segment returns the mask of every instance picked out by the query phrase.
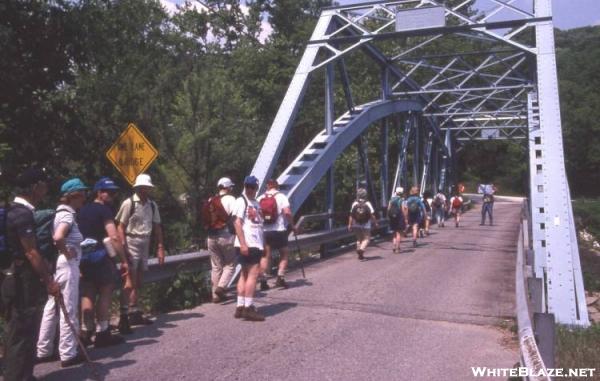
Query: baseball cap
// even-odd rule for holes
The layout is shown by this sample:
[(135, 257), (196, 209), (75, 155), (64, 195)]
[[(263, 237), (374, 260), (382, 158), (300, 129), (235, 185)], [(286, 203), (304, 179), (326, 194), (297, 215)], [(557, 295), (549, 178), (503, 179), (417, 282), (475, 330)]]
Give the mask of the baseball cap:
[(247, 176), (244, 180), (244, 185), (257, 186), (258, 186), (259, 183), (257, 178), (255, 176), (251, 175), (249, 176)]
[(75, 192), (90, 189), (78, 178), (73, 178), (68, 180), (63, 183), (60, 190), (62, 194), (66, 194)]
[(99, 190), (118, 190), (119, 188), (114, 182), (113, 180), (108, 177), (102, 177), (94, 184), (93, 191), (95, 192)]
[(367, 196), (367, 190), (363, 188), (359, 188), (357, 191), (357, 197), (360, 198), (366, 198)]
[(154, 187), (152, 183), (151, 178), (149, 175), (145, 174), (141, 174), (136, 177), (136, 178), (135, 182), (133, 186), (134, 188), (139, 186)]
[(404, 188), (402, 187), (397, 187), (395, 191), (398, 194), (400, 194), (404, 192)]
[(279, 184), (277, 180), (275, 179), (271, 179), (267, 181), (267, 187), (270, 188), (279, 188)]
[(39, 182), (44, 182), (49, 181), (45, 172), (42, 168), (35, 167), (31, 167), (22, 172), (16, 179), (16, 183), (19, 187), (23, 187), (23, 188), (37, 184)]
[(225, 177), (218, 179), (218, 183), (217, 185), (218, 187), (229, 188), (234, 186), (235, 185), (230, 178), (226, 177)]

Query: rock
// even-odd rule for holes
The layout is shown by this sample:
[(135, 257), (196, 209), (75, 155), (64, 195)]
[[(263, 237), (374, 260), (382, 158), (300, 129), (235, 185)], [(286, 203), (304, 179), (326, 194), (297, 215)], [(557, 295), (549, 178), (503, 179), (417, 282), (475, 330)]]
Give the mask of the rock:
[(588, 306), (588, 314), (600, 313), (600, 312), (596, 307), (592, 306)]
[(598, 301), (599, 297), (595, 295), (591, 296), (586, 296), (586, 302), (587, 306), (591, 306), (592, 305)]
[(590, 320), (597, 323), (600, 322), (600, 313), (596, 312), (597, 313), (590, 314)]

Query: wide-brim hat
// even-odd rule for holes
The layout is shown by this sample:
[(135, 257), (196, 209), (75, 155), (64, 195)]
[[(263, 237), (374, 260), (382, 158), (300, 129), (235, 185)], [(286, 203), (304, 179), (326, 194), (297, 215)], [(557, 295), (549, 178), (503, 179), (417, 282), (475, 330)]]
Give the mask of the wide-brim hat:
[(60, 190), (63, 195), (80, 191), (84, 191), (90, 189), (78, 178), (73, 178), (68, 180), (63, 183)]
[(150, 176), (146, 174), (141, 174), (136, 177), (136, 178), (135, 182), (133, 186), (134, 188), (139, 187), (145, 186), (146, 187), (154, 187)]

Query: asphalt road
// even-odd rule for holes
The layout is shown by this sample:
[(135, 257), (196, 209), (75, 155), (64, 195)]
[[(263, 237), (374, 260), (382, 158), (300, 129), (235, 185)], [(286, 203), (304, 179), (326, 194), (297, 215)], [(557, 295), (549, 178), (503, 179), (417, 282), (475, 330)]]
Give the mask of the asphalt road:
[[(431, 236), (421, 240), (421, 246), (414, 250), (409, 239), (403, 242), (401, 254), (393, 254), (389, 240), (370, 246), (366, 253), (367, 261), (360, 262), (352, 251), (306, 267), (307, 279), (303, 281), (299, 272), (288, 274), (292, 288), (258, 293), (258, 309), (267, 316), (266, 322), (256, 323), (233, 319), (234, 304), (206, 304), (193, 309), (159, 316), (154, 325), (137, 329), (123, 346), (90, 351), (102, 379), (116, 380), (456, 380), (476, 379), (470, 368), (476, 366), (511, 368), (518, 360), (518, 350), (507, 329), (501, 327), (514, 316), (514, 270), (520, 203), (497, 202), (495, 206), (496, 226), (479, 226), (479, 209), (464, 214), (463, 226), (456, 228), (449, 222), (444, 229), (433, 228)], [(61, 370), (58, 363), (39, 365), (34, 373), (42, 380), (87, 380), (90, 374), (84, 366)]]

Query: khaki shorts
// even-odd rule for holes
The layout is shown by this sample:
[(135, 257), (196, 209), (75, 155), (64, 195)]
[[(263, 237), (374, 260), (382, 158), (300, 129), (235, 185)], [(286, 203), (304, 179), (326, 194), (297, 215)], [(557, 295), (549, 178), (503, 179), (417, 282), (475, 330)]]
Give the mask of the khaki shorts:
[(127, 236), (126, 239), (129, 253), (131, 256), (131, 267), (133, 271), (146, 271), (148, 268), (148, 261), (150, 245), (150, 237), (135, 237)]

